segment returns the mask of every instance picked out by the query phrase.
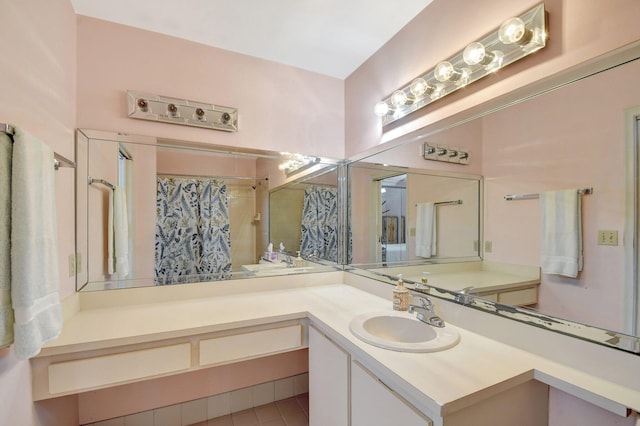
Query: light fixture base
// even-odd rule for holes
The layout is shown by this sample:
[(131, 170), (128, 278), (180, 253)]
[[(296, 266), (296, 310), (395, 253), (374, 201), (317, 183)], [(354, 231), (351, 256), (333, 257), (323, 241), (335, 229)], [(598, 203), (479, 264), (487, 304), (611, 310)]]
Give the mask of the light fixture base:
[(127, 90), (128, 116), (132, 118), (176, 124), (232, 132), (238, 132), (238, 110), (235, 108), (210, 104), (194, 101)]

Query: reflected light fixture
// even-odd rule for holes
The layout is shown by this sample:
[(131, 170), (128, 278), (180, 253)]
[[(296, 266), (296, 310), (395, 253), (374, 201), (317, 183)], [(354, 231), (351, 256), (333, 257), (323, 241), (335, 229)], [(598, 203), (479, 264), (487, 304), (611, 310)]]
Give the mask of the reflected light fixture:
[(524, 57), (545, 47), (547, 38), (546, 14), (543, 3), (519, 16), (507, 19), (500, 27), (479, 40), (471, 42), (461, 51), (449, 59), (440, 62), (433, 68), (413, 80), (410, 84), (396, 90), (387, 98), (375, 104), (374, 111), (381, 119), (383, 126), (406, 116), (438, 99), (451, 93)]
[(317, 157), (304, 156), (304, 155), (295, 153), (281, 152), (280, 154), (287, 159), (278, 166), (279, 170), (284, 171), (285, 175), (288, 177), (297, 173), (299, 173), (307, 169), (320, 162), (322, 160)]

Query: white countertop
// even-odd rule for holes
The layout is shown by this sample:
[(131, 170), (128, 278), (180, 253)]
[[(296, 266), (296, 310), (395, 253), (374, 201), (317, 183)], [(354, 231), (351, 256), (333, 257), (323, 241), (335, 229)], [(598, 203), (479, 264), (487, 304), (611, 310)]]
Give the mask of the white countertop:
[(66, 321), (61, 336), (44, 347), (39, 357), (147, 342), (300, 318), (310, 318), (313, 324), (352, 353), (354, 357), (362, 359), (373, 372), (393, 380), (411, 402), (432, 414), (443, 415), (472, 403), (474, 399), (495, 394), (532, 378), (537, 379), (601, 405), (618, 412), (625, 406), (640, 411), (640, 388), (633, 389), (600, 379), (514, 347), (458, 327), (461, 338), (457, 346), (444, 351), (431, 353), (403, 353), (378, 348), (360, 341), (348, 329), (349, 322), (356, 315), (375, 310), (392, 309), (391, 298), (385, 299), (348, 285), (336, 284), (303, 287), (123, 306), (107, 307), (80, 311)]

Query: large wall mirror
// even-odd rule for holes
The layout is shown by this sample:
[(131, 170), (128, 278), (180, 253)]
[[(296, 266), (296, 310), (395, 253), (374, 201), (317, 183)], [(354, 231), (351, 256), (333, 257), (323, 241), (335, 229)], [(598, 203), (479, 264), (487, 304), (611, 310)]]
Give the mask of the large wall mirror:
[[(299, 209), (271, 206), (281, 186), (294, 189), (297, 180), (308, 181), (307, 187), (317, 188), (320, 183), (336, 192), (335, 160), (315, 158), (301, 172), (287, 175), (279, 167), (290, 159), (289, 154), (208, 145), (82, 129), (77, 133), (77, 249), (79, 261), (77, 284), (79, 290), (98, 290), (183, 283), (334, 270), (335, 258), (318, 252), (316, 246), (328, 245), (317, 241), (318, 231), (305, 224), (303, 209), (309, 202), (301, 198)], [(286, 223), (286, 227), (277, 230), (269, 225), (271, 218)], [(264, 254), (272, 240), (275, 246), (272, 256)], [(325, 222), (338, 220), (334, 204), (332, 215)], [(279, 243), (287, 244), (283, 250), (279, 250)]]
[[(638, 312), (639, 308), (637, 268), (638, 251), (634, 241), (638, 241), (638, 149), (640, 129), (640, 85), (636, 84), (640, 69), (639, 50), (636, 46), (588, 65), (589, 69), (570, 70), (571, 82), (560, 79), (541, 93), (484, 111), (478, 110), (469, 117), (451, 119), (444, 129), (441, 123), (405, 136), (392, 148), (350, 164), (351, 224), (354, 237), (354, 263), (378, 262), (366, 268), (389, 278), (400, 272), (420, 282), (419, 270), (432, 270), (429, 285), (438, 287), (438, 270), (450, 273), (452, 269), (428, 269), (428, 265), (440, 262), (440, 252), (456, 249), (448, 260), (460, 257), (457, 271), (464, 271), (469, 263), (492, 265), (505, 265), (511, 275), (520, 267), (531, 275), (527, 279), (528, 291), (519, 303), (499, 297), (499, 290), (486, 299), (496, 303), (486, 309), (529, 322), (533, 317), (543, 326), (590, 339), (589, 332), (606, 343), (640, 353), (639, 340), (623, 336), (639, 336)], [(538, 194), (559, 190), (593, 189), (592, 193), (580, 195), (583, 265), (576, 278), (541, 272), (541, 224), (544, 214), (539, 197), (530, 196), (507, 200), (506, 195)], [(406, 213), (404, 236), (407, 257), (384, 263), (381, 234), (384, 228), (380, 193), (386, 177), (405, 175), (408, 194), (402, 202)], [(462, 199), (462, 205), (436, 207), (437, 221), (433, 231), (438, 251), (431, 256), (416, 257), (416, 243), (415, 228), (416, 203), (450, 201)], [(464, 148), (470, 152), (469, 165), (463, 165), (422, 159), (422, 144)], [(483, 305), (482, 290), (460, 279), (455, 287), (442, 288), (459, 300), (479, 306)], [(422, 179), (412, 191), (410, 182), (414, 175)], [(462, 207), (472, 205), (477, 213), (463, 212)], [(357, 225), (363, 219), (368, 230), (359, 230)], [(482, 201), (472, 196), (481, 187)], [(594, 326), (598, 331), (581, 325)]]

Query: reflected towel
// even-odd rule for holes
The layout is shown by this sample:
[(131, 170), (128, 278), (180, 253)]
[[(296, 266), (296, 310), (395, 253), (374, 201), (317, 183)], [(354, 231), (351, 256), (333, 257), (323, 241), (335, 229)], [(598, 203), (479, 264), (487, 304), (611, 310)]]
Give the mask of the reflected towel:
[(582, 247), (581, 198), (577, 189), (545, 192), (540, 194), (541, 222), (541, 265), (543, 273), (560, 275), (575, 278), (582, 269), (583, 264)]
[(107, 229), (107, 273), (110, 275), (115, 272), (115, 266), (114, 243), (114, 190), (109, 190), (108, 197), (108, 206)]
[(128, 232), (128, 220), (126, 198), (126, 192), (119, 186), (113, 190), (113, 234), (115, 262), (115, 271), (120, 279), (128, 275), (129, 271), (128, 250), (129, 243)]
[(10, 265), (10, 242), (11, 208), (11, 162), (13, 142), (9, 136), (0, 131), (0, 347), (9, 346), (13, 341), (13, 312), (11, 304)]
[(56, 338), (62, 330), (62, 316), (59, 293), (58, 252), (55, 208), (54, 161), (54, 151), (41, 141), (16, 128), (14, 138), (12, 164), (12, 175), (11, 272), (11, 294), (15, 317), (14, 332), (15, 345), (14, 349), (17, 357), (23, 359), (31, 358), (39, 353), (43, 344)]
[(421, 257), (431, 257), (436, 255), (436, 243), (437, 239), (436, 230), (436, 212), (434, 203), (419, 203), (417, 206), (416, 231), (416, 242), (415, 255)]

